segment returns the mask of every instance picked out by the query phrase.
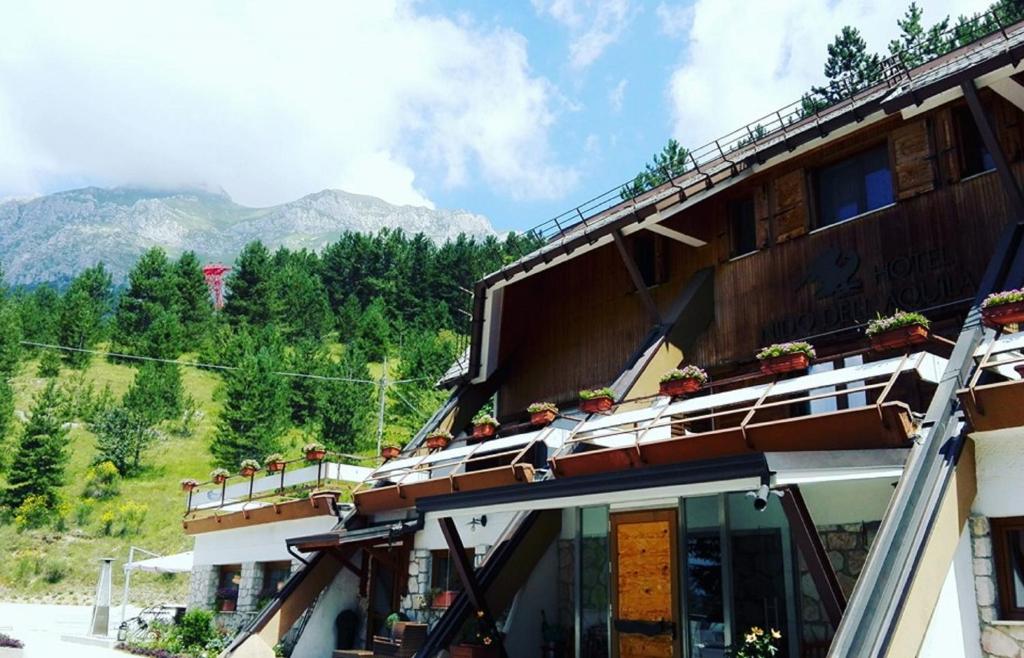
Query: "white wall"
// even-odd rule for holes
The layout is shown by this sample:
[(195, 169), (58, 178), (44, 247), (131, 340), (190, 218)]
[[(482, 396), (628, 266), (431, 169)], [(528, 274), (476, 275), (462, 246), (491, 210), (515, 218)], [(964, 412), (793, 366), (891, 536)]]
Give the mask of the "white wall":
[[(471, 526), (470, 521), (474, 518), (480, 517), (469, 514), (454, 517), (455, 524), (463, 543), (466, 547), (489, 546), (494, 545), (514, 516), (513, 512), (486, 513), (487, 522), (486, 526)], [(440, 528), (440, 524), (435, 521), (428, 520), (422, 530), (415, 535), (415, 549), (433, 550), (447, 549), (448, 547)]]
[(981, 658), (981, 642), (977, 616), (970, 544), (970, 531), (968, 527), (961, 535), (952, 564), (944, 580), (938, 601), (933, 611), (918, 658)]
[(880, 478), (801, 484), (800, 489), (811, 517), (816, 526), (847, 524), (881, 520), (895, 489), (892, 485), (897, 478)]
[(505, 646), (509, 656), (539, 656), (542, 638), (541, 609), (545, 612), (549, 622), (557, 623), (558, 619), (558, 563), (557, 542), (552, 542), (523, 587), (518, 595), (505, 628), (506, 635)]
[(363, 612), (360, 608), (357, 601), (359, 587), (358, 578), (348, 569), (342, 568), (317, 602), (308, 622), (291, 655), (294, 658), (322, 658), (331, 656), (336, 646), (336, 636), (335, 621), (338, 614), (345, 609), (353, 609), (359, 615), (361, 623), (365, 621)]
[(213, 565), (284, 560), (293, 560), (292, 556), (287, 552), (286, 539), (296, 537), (326, 532), (332, 529), (339, 521), (335, 516), (326, 515), (278, 522), (259, 524), (240, 528), (196, 534), (194, 540), (194, 565)]
[[(371, 468), (326, 462), (322, 466), (321, 475), (323, 479), (337, 480), (347, 482), (362, 482), (371, 472)], [(315, 464), (298, 468), (286, 468), (284, 482), (286, 487), (317, 482), (317, 468)], [(193, 493), (192, 502), (193, 507), (217, 505), (221, 502), (221, 487), (211, 484)], [(259, 494), (275, 490), (281, 486), (280, 474), (258, 476), (253, 482), (253, 494)], [(233, 482), (227, 486), (224, 493), (228, 501), (245, 499), (249, 492), (249, 480), (234, 478)]]
[(1007, 430), (974, 434), (978, 492), (972, 507), (972, 513), (989, 517), (1003, 517), (1024, 515), (1024, 498), (1021, 487), (1021, 475), (1024, 471), (1024, 429), (1015, 428)]

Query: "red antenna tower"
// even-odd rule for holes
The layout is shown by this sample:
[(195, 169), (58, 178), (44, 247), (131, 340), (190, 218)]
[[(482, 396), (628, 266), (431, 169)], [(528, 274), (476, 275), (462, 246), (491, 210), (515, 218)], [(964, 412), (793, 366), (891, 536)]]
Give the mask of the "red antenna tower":
[(223, 287), (224, 275), (231, 270), (231, 266), (216, 263), (207, 265), (203, 267), (203, 272), (205, 280), (210, 289), (213, 299), (215, 309), (219, 310), (224, 306), (223, 291)]

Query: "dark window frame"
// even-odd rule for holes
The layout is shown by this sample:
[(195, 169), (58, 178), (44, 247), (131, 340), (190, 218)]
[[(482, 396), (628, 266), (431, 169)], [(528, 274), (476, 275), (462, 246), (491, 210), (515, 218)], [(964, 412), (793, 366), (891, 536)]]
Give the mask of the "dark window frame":
[[(1024, 516), (1016, 517), (991, 518), (990, 522), (992, 546), (993, 550), (992, 557), (998, 593), (998, 606), (1001, 620), (1018, 621), (1024, 621), (1024, 600), (1018, 602), (1014, 596), (1013, 579), (1013, 556), (1009, 541), (1009, 536), (1012, 531), (1019, 531), (1024, 534)], [(1024, 571), (1024, 550), (1020, 550), (1018, 556), (1018, 566)]]
[[(991, 155), (986, 147), (970, 110), (967, 106), (954, 107), (952, 113), (957, 149), (958, 178), (964, 179), (994, 171), (995, 165)], [(985, 113), (990, 119), (990, 123), (995, 124), (991, 120), (992, 112), (985, 106)]]
[[(758, 243), (756, 206), (754, 194), (731, 199), (727, 205), (727, 213), (729, 225), (730, 258), (738, 258), (758, 251), (761, 247)], [(740, 232), (737, 227), (740, 221), (749, 221), (750, 240), (749, 247), (744, 249), (744, 245), (739, 244)], [(741, 217), (739, 213), (745, 213), (749, 207), (749, 217)]]
[[(887, 139), (839, 158), (832, 160), (813, 169), (810, 173), (812, 200), (812, 230), (822, 229), (853, 220), (894, 204), (898, 200), (890, 145)], [(858, 202), (863, 207), (851, 216), (824, 222), (825, 212), (822, 195), (823, 191), (822, 175), (829, 171), (852, 162), (858, 167), (858, 173), (856, 180), (860, 186)], [(868, 187), (866, 181), (869, 170), (864, 167), (867, 156), (883, 152), (889, 179), (889, 201), (869, 208), (868, 197)]]
[[(238, 601), (242, 574), (242, 564), (227, 564), (223, 565), (218, 565), (217, 592), (231, 585), (234, 585), (234, 593), (233, 597), (223, 597), (217, 596), (217, 600), (231, 600)], [(235, 577), (238, 577), (238, 583), (234, 582)], [(230, 573), (235, 575), (229, 578)]]
[(285, 561), (274, 561), (262, 563), (262, 578), (261, 595), (270, 595), (270, 585), (271, 575), (275, 572), (286, 572), (285, 578), (279, 582), (279, 587), (277, 587), (275, 593), (280, 591), (287, 582), (291, 575), (291, 561), (283, 560)]
[(632, 257), (643, 281), (647, 288), (655, 287), (664, 283), (668, 280), (668, 266), (667, 249), (664, 236), (647, 231), (639, 231), (633, 236), (632, 247)]
[[(430, 584), (430, 589), (442, 591), (461, 591), (463, 587), (458, 575), (450, 558), (450, 552), (446, 549), (436, 549), (431, 551)], [(475, 549), (466, 546), (466, 556), (472, 566), (475, 555)], [(437, 566), (442, 560), (446, 566), (445, 572), (439, 579), (439, 570)]]

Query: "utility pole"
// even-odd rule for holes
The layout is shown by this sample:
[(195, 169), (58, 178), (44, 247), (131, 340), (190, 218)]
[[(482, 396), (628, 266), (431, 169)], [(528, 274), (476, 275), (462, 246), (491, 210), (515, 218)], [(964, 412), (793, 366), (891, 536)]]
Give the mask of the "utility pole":
[(379, 405), (378, 416), (377, 439), (377, 455), (381, 454), (384, 426), (385, 404), (385, 392), (388, 385), (388, 365), (387, 356), (385, 355), (383, 360), (382, 373), (379, 382)]

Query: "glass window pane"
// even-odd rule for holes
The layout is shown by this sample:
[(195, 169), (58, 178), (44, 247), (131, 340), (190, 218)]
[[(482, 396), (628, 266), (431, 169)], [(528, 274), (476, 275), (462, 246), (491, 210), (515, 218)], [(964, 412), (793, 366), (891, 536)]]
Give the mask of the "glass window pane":
[(861, 153), (819, 170), (815, 178), (819, 217), (818, 226), (826, 226), (892, 203), (894, 199), (887, 146), (883, 145), (868, 151)]
[(756, 223), (753, 197), (748, 197), (734, 202), (730, 205), (732, 236), (732, 255), (737, 256), (745, 254), (757, 249), (756, 240)]
[(685, 500), (686, 535), (685, 571), (687, 600), (687, 623), (690, 646), (689, 655), (693, 658), (719, 658), (724, 655), (727, 643), (722, 586), (722, 551), (719, 524), (719, 499), (716, 495)]
[(609, 630), (608, 621), (610, 612), (608, 587), (609, 577), (608, 509), (604, 507), (582, 508), (581, 513), (581, 580), (580, 584), (581, 640), (581, 655), (599, 658), (607, 658), (609, 654)]
[(1007, 530), (1008, 563), (1012, 571), (1013, 603), (1013, 608), (1024, 608), (1024, 530), (1019, 529)]

